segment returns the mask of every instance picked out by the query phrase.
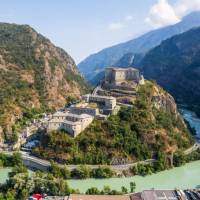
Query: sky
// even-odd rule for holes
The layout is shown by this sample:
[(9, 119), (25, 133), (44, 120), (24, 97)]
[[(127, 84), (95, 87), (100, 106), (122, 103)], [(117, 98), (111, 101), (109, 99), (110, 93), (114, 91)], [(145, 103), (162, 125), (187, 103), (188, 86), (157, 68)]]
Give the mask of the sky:
[(21, 24), (27, 24), (33, 27), (34, 29), (48, 38), (57, 46), (61, 47), (67, 51), (75, 60), (77, 64), (82, 60), (89, 55), (97, 52), (102, 49), (134, 38), (150, 30), (158, 28), (179, 22), (184, 15), (196, 10), (200, 10), (200, 0), (0, 0), (1, 5), (0, 22), (5, 22)]

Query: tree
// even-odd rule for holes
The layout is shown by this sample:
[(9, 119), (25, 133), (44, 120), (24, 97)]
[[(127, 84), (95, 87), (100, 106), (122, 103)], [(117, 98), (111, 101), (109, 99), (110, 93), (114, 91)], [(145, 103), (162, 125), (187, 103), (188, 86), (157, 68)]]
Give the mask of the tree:
[(13, 164), (14, 166), (17, 165), (22, 165), (22, 158), (21, 153), (17, 152), (18, 153), (13, 153), (12, 160), (13, 160)]
[(130, 182), (130, 192), (133, 193), (135, 191), (136, 187), (136, 183), (134, 182)]
[(108, 194), (112, 191), (111, 190), (110, 186), (104, 186), (103, 190), (103, 194)]
[(93, 194), (98, 194), (96, 195), (100, 194), (100, 190), (99, 192), (98, 188), (94, 187), (90, 188), (86, 191), (86, 194), (92, 195)]
[(74, 178), (78, 178), (82, 179), (89, 178), (90, 177), (90, 173), (91, 169), (86, 166), (82, 165), (80, 167), (71, 171), (71, 176)]
[(128, 193), (128, 189), (126, 187), (122, 186), (121, 189), (121, 190), (123, 194), (127, 194)]

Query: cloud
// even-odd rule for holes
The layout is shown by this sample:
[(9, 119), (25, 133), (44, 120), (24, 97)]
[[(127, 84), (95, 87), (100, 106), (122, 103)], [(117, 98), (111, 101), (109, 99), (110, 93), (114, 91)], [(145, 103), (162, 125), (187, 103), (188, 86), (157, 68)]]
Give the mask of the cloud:
[(188, 14), (193, 11), (199, 11), (200, 9), (200, 0), (178, 0), (176, 4), (174, 5), (174, 9), (178, 16), (181, 17), (182, 17)]
[(108, 30), (114, 31), (112, 30), (118, 30), (124, 27), (125, 26), (121, 23), (119, 22), (117, 23), (110, 23), (108, 26)]
[(108, 26), (108, 30), (111, 31), (119, 30), (129, 25), (131, 24), (129, 23), (132, 23), (134, 18), (133, 17), (132, 15), (128, 15), (123, 18), (123, 19), (118, 22), (114, 22), (109, 24)]
[(167, 0), (158, 0), (158, 2), (151, 7), (148, 15), (145, 20), (145, 22), (151, 25), (156, 28), (157, 28), (168, 25), (173, 24), (174, 24), (180, 21), (180, 19), (176, 14), (174, 8), (169, 4)]
[(151, 7), (149, 11), (149, 13), (145, 20), (145, 22), (149, 24), (155, 28), (160, 28), (158, 27), (166, 26), (172, 24), (174, 24), (180, 21), (182, 17), (194, 11), (200, 11), (200, 0), (177, 0), (176, 3), (172, 4), (169, 4), (168, 0), (158, 0), (158, 2)]

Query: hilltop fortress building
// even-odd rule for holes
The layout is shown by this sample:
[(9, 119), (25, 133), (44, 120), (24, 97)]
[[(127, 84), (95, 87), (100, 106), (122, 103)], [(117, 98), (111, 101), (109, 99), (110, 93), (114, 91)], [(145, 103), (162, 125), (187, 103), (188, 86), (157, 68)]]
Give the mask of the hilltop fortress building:
[(113, 97), (106, 96), (102, 96), (87, 94), (89, 95), (86, 95), (82, 96), (82, 102), (79, 103), (68, 108), (64, 111), (59, 111), (53, 114), (51, 119), (48, 121), (47, 126), (47, 132), (50, 132), (56, 130), (63, 130), (70, 134), (73, 137), (75, 137), (87, 128), (92, 122), (94, 118), (100, 119), (104, 119), (111, 114), (114, 114), (114, 112), (117, 112), (116, 99)]
[(81, 102), (70, 106), (62, 111), (57, 112), (53, 114), (51, 119), (48, 122), (46, 127), (48, 132), (55, 130), (63, 130), (75, 137), (91, 124), (94, 118), (99, 119), (106, 119), (110, 114), (115, 114), (119, 111), (120, 107), (117, 103), (122, 103), (126, 105), (131, 103), (137, 90), (138, 84), (144, 84), (144, 78), (137, 69), (131, 68), (116, 68), (110, 67), (106, 68), (105, 75), (105, 79), (102, 86), (98, 86), (96, 90), (91, 94), (83, 95)]
[(136, 88), (138, 84), (144, 84), (144, 79), (143, 77), (137, 69), (133, 68), (120, 68), (108, 67), (107, 69), (106, 67), (105, 74), (104, 87), (108, 89), (118, 89), (127, 90), (134, 89)]

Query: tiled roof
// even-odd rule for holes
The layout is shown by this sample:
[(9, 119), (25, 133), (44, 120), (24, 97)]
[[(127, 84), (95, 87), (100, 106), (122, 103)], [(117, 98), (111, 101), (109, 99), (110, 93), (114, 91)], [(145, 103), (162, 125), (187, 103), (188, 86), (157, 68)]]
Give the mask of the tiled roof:
[(130, 197), (127, 195), (70, 195), (69, 199), (67, 200), (130, 200)]

